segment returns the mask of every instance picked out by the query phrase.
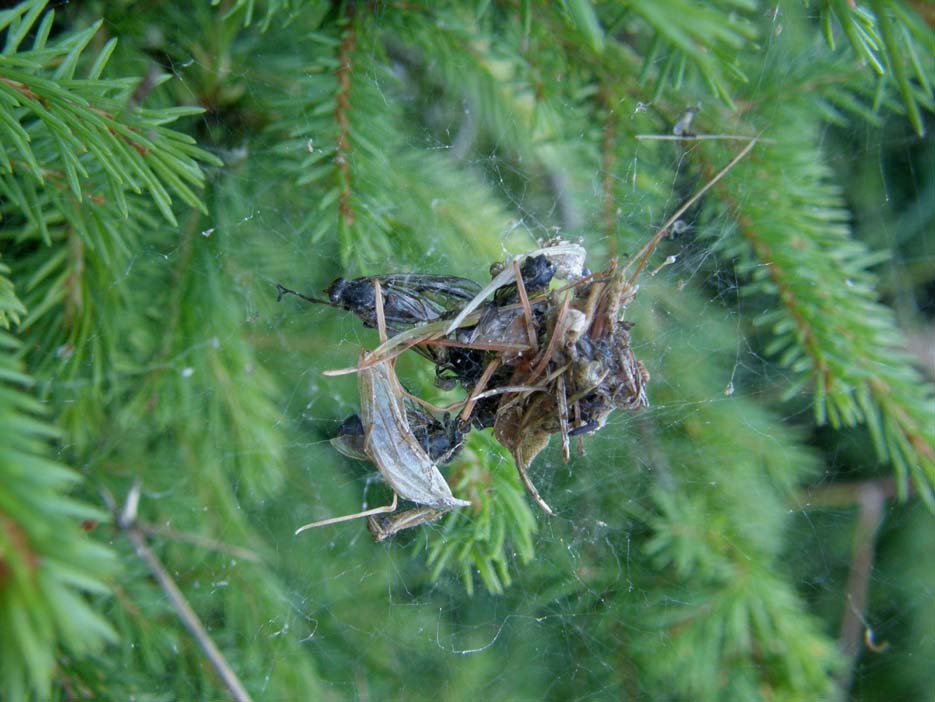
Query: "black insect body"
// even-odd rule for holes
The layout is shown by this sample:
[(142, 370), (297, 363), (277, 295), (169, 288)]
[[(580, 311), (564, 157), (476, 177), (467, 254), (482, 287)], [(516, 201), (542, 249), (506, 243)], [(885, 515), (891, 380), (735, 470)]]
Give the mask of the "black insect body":
[(482, 374), (485, 367), (485, 352), (475, 349), (459, 347), (440, 347), (434, 355), (436, 378), (436, 385), (441, 388), (447, 390), (453, 389), (459, 383), (464, 387), (468, 389), (476, 385)]
[[(520, 267), (520, 272), (527, 295), (534, 295), (547, 290), (556, 272), (556, 266), (546, 255), (541, 255), (527, 257)], [(496, 305), (501, 306), (517, 302), (519, 298), (516, 282), (499, 288), (494, 294), (494, 301)]]
[(464, 444), (465, 432), (471, 430), (469, 426), (462, 432), (461, 424), (457, 417), (452, 418), (449, 414), (445, 414), (441, 420), (412, 407), (407, 413), (408, 418), (412, 432), (421, 446), (425, 449), (432, 461), (439, 465), (447, 464), (459, 454)]
[(332, 305), (350, 311), (359, 317), (367, 327), (377, 327), (374, 280), (379, 281), (383, 295), (383, 308), (387, 329), (394, 334), (411, 327), (444, 318), (457, 311), (480, 291), (480, 285), (471, 280), (454, 276), (414, 275), (401, 274), (366, 277), (349, 280), (341, 278), (334, 281), (325, 291)]
[(329, 299), (325, 300), (303, 294), (277, 284), (278, 301), (286, 294), (291, 294), (311, 303), (328, 305), (352, 312), (368, 327), (377, 328), (377, 319), (374, 281), (379, 281), (383, 297), (384, 317), (387, 329), (394, 335), (418, 325), (446, 318), (456, 313), (481, 290), (480, 285), (469, 279), (453, 276), (401, 274), (365, 277), (353, 279), (338, 278), (324, 291)]

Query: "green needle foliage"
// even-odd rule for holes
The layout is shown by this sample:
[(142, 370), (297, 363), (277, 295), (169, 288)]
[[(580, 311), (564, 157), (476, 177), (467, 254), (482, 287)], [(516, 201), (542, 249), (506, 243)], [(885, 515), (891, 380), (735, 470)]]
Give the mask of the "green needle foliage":
[[(930, 630), (935, 557), (926, 542), (935, 508), (935, 404), (930, 357), (934, 307), (935, 142), (923, 135), (932, 126), (935, 35), (926, 3), (892, 0), (761, 3), (751, 0), (340, 2), (281, 0), (151, 4), (90, 2), (55, 8), (30, 0), (0, 14), (0, 699), (219, 699), (232, 695), (234, 674), (252, 699), (551, 699), (714, 700), (919, 699), (935, 688)], [(463, 275), (485, 283), (490, 264), (557, 235), (583, 242), (595, 271), (622, 264), (755, 137), (758, 143), (673, 225), (639, 280), (640, 290), (625, 312), (635, 352), (651, 373), (648, 410), (614, 414), (565, 466), (555, 445), (537, 458), (530, 475), (558, 515), (548, 518), (529, 500), (507, 454), (488, 433), (471, 433), (464, 451), (444, 470), (455, 495), (472, 505), (375, 546), (359, 521), (292, 536), (297, 525), (387, 504), (392, 496), (368, 465), (346, 461), (327, 441), (359, 406), (355, 378), (322, 376), (322, 370), (349, 366), (379, 339), (348, 312), (276, 296), (276, 283), (316, 295), (336, 278), (405, 272)], [(409, 353), (396, 366), (405, 387), (442, 407), (461, 398), (439, 389), (425, 360)], [(848, 621), (861, 632), (858, 650), (847, 642)], [(225, 662), (208, 662), (207, 639)]]
[[(80, 477), (72, 470), (50, 457), (49, 443), (62, 438), (45, 418), (42, 405), (30, 394), (34, 382), (16, 358), (21, 343), (7, 333), (0, 330), (0, 425), (3, 429), (3, 440), (0, 444), (0, 580), (0, 654), (3, 662), (0, 680), (5, 699), (24, 699), (30, 691), (41, 697), (49, 696), (58, 654), (81, 657), (97, 651), (106, 642), (116, 642), (115, 630), (84, 596), (103, 596), (110, 590), (104, 580), (115, 572), (114, 554), (102, 544), (92, 541), (81, 528), (106, 518), (106, 514), (66, 495)], [(15, 321), (22, 307), (15, 299), (0, 300), (0, 311)], [(8, 286), (8, 269), (0, 265), (0, 273)]]

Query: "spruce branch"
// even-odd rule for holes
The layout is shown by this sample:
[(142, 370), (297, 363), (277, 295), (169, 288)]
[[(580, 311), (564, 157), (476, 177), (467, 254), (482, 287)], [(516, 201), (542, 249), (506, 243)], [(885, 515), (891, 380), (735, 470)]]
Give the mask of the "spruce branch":
[(9, 277), (10, 269), (0, 261), (0, 329), (4, 329), (9, 330), (11, 326), (19, 324), (22, 316), (26, 314), (27, 310), (16, 294), (14, 282)]
[(824, 0), (820, 11), (822, 26), (827, 43), (833, 50), (836, 44), (834, 26), (840, 27), (855, 53), (882, 79), (891, 75), (895, 82), (910, 122), (918, 135), (923, 135), (924, 129), (920, 105), (931, 111), (935, 108), (935, 98), (931, 78), (933, 65), (932, 56), (935, 45), (935, 33), (911, 10), (897, 0), (871, 0), (869, 9), (845, 0)]
[[(642, 1), (631, 3), (629, 10), (647, 24), (652, 33), (651, 43), (645, 53), (640, 84), (653, 83), (653, 100), (658, 100), (665, 90), (681, 89), (688, 67), (693, 67), (714, 94), (728, 105), (733, 106), (733, 84), (746, 82), (747, 78), (743, 70), (731, 57), (741, 53), (757, 38), (756, 26), (743, 14), (751, 12), (754, 5), (743, 0), (728, 0), (724, 2), (699, 4), (684, 0)], [(734, 21), (724, 21), (725, 12), (730, 12)]]
[[(286, 17), (281, 19), (281, 25), (287, 25), (297, 14), (309, 12), (308, 3), (294, 0), (268, 0), (262, 4), (265, 5), (265, 13), (259, 24), (260, 31), (265, 32), (269, 29), (274, 18), (279, 17), (284, 13), (288, 13)], [(242, 27), (247, 28), (253, 24), (257, 10), (257, 0), (234, 0), (225, 11), (223, 18), (227, 22), (239, 14), (243, 15)], [(322, 15), (328, 11), (329, 3), (323, 0), (318, 0), (318, 2), (312, 5), (314, 11)], [(213, 6), (222, 5), (222, 0), (210, 0)]]
[[(101, 25), (101, 21), (82, 31), (47, 42), (53, 13), (40, 14), (46, 0), (30, 0), (19, 7), (26, 15), (18, 22), (0, 22), (0, 29), (7, 28), (7, 44), (0, 58), (0, 134), (11, 147), (0, 152), (0, 178), (13, 201), (42, 231), (49, 242), (36, 195), (30, 195), (30, 189), (50, 187), (67, 188), (75, 199), (90, 206), (95, 198), (86, 199), (89, 192), (99, 199), (105, 191), (126, 219), (129, 215), (126, 193), (148, 193), (168, 222), (175, 224), (170, 191), (191, 207), (204, 208), (193, 189), (204, 185), (199, 162), (220, 165), (216, 158), (196, 147), (190, 136), (167, 129), (161, 125), (202, 112), (199, 107), (178, 107), (165, 110), (128, 109), (136, 80), (101, 78), (116, 45), (116, 39), (108, 40), (82, 78), (75, 75), (91, 57), (84, 54)], [(42, 16), (41, 23), (32, 48), (20, 49), (20, 41)], [(32, 176), (35, 185), (27, 191), (10, 183), (19, 171)]]
[[(250, 327), (224, 272), (215, 266), (219, 236), (210, 238), (201, 235), (205, 225), (198, 212), (191, 210), (179, 241), (174, 266), (167, 270), (164, 264), (137, 272), (142, 289), (134, 290), (129, 299), (130, 307), (152, 314), (153, 329), (144, 348), (136, 349), (142, 359), (130, 366), (139, 378), (120, 410), (120, 423), (132, 426), (142, 421), (152, 426), (155, 436), (170, 435), (181, 451), (170, 460), (191, 464), (194, 473), (203, 476), (206, 493), (203, 497), (242, 524), (243, 515), (224, 474), (224, 465), (229, 465), (248, 488), (248, 494), (255, 497), (276, 493), (282, 482), (284, 439), (278, 427), (278, 410), (272, 400), (276, 393), (276, 384), (241, 331)], [(146, 294), (152, 285), (167, 291), (155, 313)], [(212, 448), (227, 447), (219, 456)], [(195, 424), (185, 418), (198, 417)]]
[[(741, 129), (724, 110), (713, 125), (706, 104), (699, 115), (708, 135), (768, 131), (742, 168), (706, 194), (703, 205), (721, 226), (736, 213), (750, 237), (724, 238), (722, 252), (736, 242), (750, 277), (779, 251), (802, 328), (768, 274), (760, 309), (779, 309), (775, 322), (806, 330), (835, 384), (853, 379), (855, 404), (875, 408), (880, 426), (911, 414), (912, 398), (892, 376), (909, 362), (868, 348), (818, 331), (851, 301), (824, 280), (854, 284), (856, 298), (876, 301), (868, 269), (879, 259), (838, 236), (843, 198), (813, 186), (832, 177), (807, 170), (824, 123), (879, 123), (902, 102), (886, 48), (875, 48), (887, 79), (872, 86), (848, 49), (830, 57), (814, 49), (815, 28), (762, 14), (753, 44), (752, 5), (728, 2), (706, 3), (704, 32), (693, 16), (665, 15), (657, 28), (631, 8), (607, 3), (355, 3), (353, 51), (345, 51), (348, 26), (333, 3), (266, 3), (277, 21), (258, 21), (253, 0), (234, 0), (229, 24), (165, 22), (165, 15), (109, 21), (138, 62), (144, 28), (166, 31), (161, 47), (190, 46), (197, 67), (215, 61), (212, 31), (227, 34), (216, 65), (231, 57), (255, 124), (272, 125), (264, 134), (243, 129), (240, 112), (212, 111), (210, 129), (244, 155), (243, 168), (222, 171), (210, 190), (211, 222), (193, 213), (178, 232), (166, 226), (141, 179), (141, 195), (125, 192), (129, 221), (105, 186), (109, 177), (91, 153), (76, 156), (82, 200), (76, 198), (57, 142), (27, 142), (46, 179), (39, 183), (23, 155), (0, 185), (7, 206), (0, 294), (41, 376), (44, 400), (68, 414), (66, 445), (101, 483), (118, 480), (123, 465), (138, 465), (159, 494), (154, 522), (206, 544), (251, 542), (257, 529), (287, 535), (298, 511), (359, 490), (318, 467), (332, 460), (323, 436), (346, 402), (316, 371), (368, 335), (330, 309), (302, 317), (272, 310), (269, 277), (320, 288), (339, 275), (415, 270), (483, 277), (483, 266), (570, 218), (558, 210), (580, 213), (586, 245), (597, 260), (628, 226), (640, 242), (685, 194), (664, 164), (671, 143), (633, 143), (631, 134), (655, 130), (721, 86), (750, 122)], [(357, 685), (361, 697), (410, 686), (411, 671), (385, 662), (407, 645), (430, 658), (440, 639), (419, 650), (426, 630), (469, 639), (476, 611), (498, 618), (492, 640), (524, 661), (568, 658), (574, 674), (535, 674), (536, 665), (516, 666), (504, 677), (502, 657), (471, 656), (457, 683), (463, 697), (484, 689), (492, 676), (527, 696), (639, 695), (699, 699), (825, 699), (832, 696), (836, 651), (794, 591), (784, 529), (796, 517), (788, 495), (819, 466), (803, 435), (761, 407), (772, 366), (745, 378), (749, 356), (708, 289), (659, 283), (681, 268), (673, 266), (648, 279), (628, 318), (654, 376), (652, 410), (588, 439), (588, 456), (551, 476), (567, 516), (537, 538), (513, 474), (482, 441), (450, 474), (478, 505), (421, 537), (431, 562), (385, 567), (366, 538), (305, 545), (276, 562), (242, 563), (168, 543), (159, 557), (243, 679), (272, 698), (290, 699), (317, 686), (313, 660), (322, 659), (330, 685)], [(133, 649), (121, 657), (60, 659), (66, 674), (91, 668), (97, 697), (128, 697), (161, 681), (189, 637), (155, 617), (170, 608), (138, 558), (130, 557), (112, 620)], [(483, 597), (461, 598), (443, 583), (419, 591), (410, 585), (435, 570), (501, 592), (493, 609)], [(678, 159), (714, 171), (740, 148), (698, 137)], [(216, 682), (198, 654), (182, 662), (169, 696), (185, 697)], [(18, 45), (53, 29), (31, 6), (8, 21)], [(285, 494), (266, 500), (280, 482), (286, 451), (310, 469)], [(449, 672), (419, 667), (419, 682), (431, 696)], [(636, 77), (642, 62), (661, 88), (653, 104)], [(803, 258), (831, 258), (833, 265), (799, 264), (789, 246), (809, 238)], [(81, 38), (68, 50), (98, 65), (102, 53)], [(126, 114), (138, 114), (136, 84), (128, 81)], [(848, 367), (852, 345), (868, 360), (862, 373)], [(18, 104), (14, 114), (29, 120), (35, 137), (44, 124)], [(805, 366), (791, 373), (808, 388), (816, 372)], [(852, 308), (830, 331), (853, 332)], [(910, 31), (893, 4), (893, 32)], [(922, 95), (922, 84), (907, 61), (911, 90)], [(80, 372), (64, 375), (56, 365), (71, 359)], [(882, 316), (857, 305), (871, 328)], [(173, 179), (153, 170), (174, 200)], [(106, 389), (82, 401), (84, 384)], [(931, 60), (917, 37), (919, 66)], [(470, 137), (450, 149), (461, 127)], [(410, 379), (429, 388), (428, 373)]]
[(454, 511), (445, 518), (444, 527), (429, 537), (427, 563), (434, 581), (446, 570), (453, 570), (459, 574), (468, 594), (473, 594), (473, 571), (477, 572), (489, 593), (501, 594), (511, 583), (509, 551), (514, 551), (521, 564), (528, 564), (535, 555), (533, 536), (537, 530), (537, 524), (509, 455), (488, 435), (473, 434), (469, 438), (469, 447), (455, 464), (450, 480), (455, 494), (471, 501), (472, 507)]
[[(493, 238), (507, 226), (508, 218), (487, 184), (457, 168), (457, 164), (441, 155), (416, 148), (408, 137), (413, 117), (405, 114), (397, 98), (408, 84), (386, 70), (383, 44), (386, 28), (405, 15), (393, 9), (388, 16), (375, 17), (369, 9), (362, 7), (339, 27), (329, 27), (313, 34), (313, 41), (324, 49), (312, 57), (312, 68), (305, 70), (286, 101), (276, 103), (281, 117), (270, 127), (270, 134), (280, 137), (273, 148), (315, 207), (310, 207), (300, 227), (313, 243), (337, 239), (343, 268), (361, 273), (372, 272), (373, 262), (419, 256), (417, 240), (407, 235), (423, 225), (427, 204), (438, 222), (440, 237), (471, 232), (465, 238), (480, 250), (498, 251)], [(404, 30), (408, 38), (420, 38), (423, 27), (418, 14), (411, 14)], [(473, 222), (478, 213), (460, 200), (477, 200), (486, 216)], [(353, 50), (356, 43), (378, 48), (375, 55)], [(501, 222), (492, 231), (481, 226), (495, 217)], [(456, 187), (464, 188), (460, 198)]]
[[(0, 662), (0, 694), (6, 699), (47, 698), (56, 672), (56, 657), (62, 650), (78, 656), (96, 651), (116, 637), (113, 630), (88, 603), (86, 594), (102, 595), (108, 591), (104, 581), (116, 570), (111, 550), (93, 542), (79, 526), (82, 521), (93, 523), (106, 517), (99, 511), (66, 495), (81, 479), (70, 469), (47, 457), (47, 445), (58, 433), (43, 418), (42, 405), (31, 396), (33, 381), (16, 358), (20, 344), (4, 332), (0, 332), (0, 425), (4, 434), (0, 444)], [(0, 298), (0, 315), (15, 312)]]
[(891, 311), (876, 302), (876, 277), (867, 269), (878, 260), (863, 244), (850, 238), (846, 209), (825, 165), (811, 154), (814, 148), (800, 119), (795, 130), (779, 129), (772, 132), (778, 143), (766, 147), (756, 160), (756, 176), (742, 181), (726, 181), (720, 192), (730, 208), (738, 210), (737, 231), (744, 245), (735, 247), (728, 238), (715, 244), (730, 255), (742, 255), (741, 271), (751, 276), (750, 290), (776, 297), (782, 306), (757, 320), (758, 325), (769, 327), (775, 337), (766, 350), (794, 373), (795, 380), (787, 394), (798, 392), (809, 379), (813, 384), (816, 421), (836, 427), (867, 424), (879, 457), (894, 465), (904, 497), (910, 476), (923, 499), (932, 505), (935, 482), (935, 400), (912, 363)]

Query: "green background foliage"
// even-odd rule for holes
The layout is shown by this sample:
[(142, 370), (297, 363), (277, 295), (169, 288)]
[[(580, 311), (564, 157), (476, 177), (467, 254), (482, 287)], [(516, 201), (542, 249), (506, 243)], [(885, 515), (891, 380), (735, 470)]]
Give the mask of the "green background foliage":
[[(147, 547), (161, 562), (250, 696), (257, 700), (318, 699), (705, 700), (932, 699), (935, 447), (935, 302), (935, 143), (932, 138), (935, 14), (925, 2), (609, 0), (430, 2), (89, 2), (53, 9), (31, 0), (0, 14), (0, 699), (224, 699), (229, 693), (147, 565)], [(548, 519), (526, 497), (508, 455), (487, 435), (475, 433), (446, 473), (455, 493), (474, 506), (375, 546), (357, 521), (292, 537), (297, 525), (389, 502), (371, 467), (337, 455), (327, 440), (358, 403), (354, 377), (324, 377), (321, 370), (348, 366), (378, 339), (349, 314), (275, 299), (276, 282), (312, 293), (339, 277), (391, 272), (448, 273), (486, 281), (488, 264), (557, 234), (583, 242), (595, 270), (631, 254), (754, 136), (760, 141), (679, 223), (659, 251), (629, 309), (634, 349), (651, 373), (649, 410), (611, 420), (566, 467), (554, 445), (535, 462), (531, 475), (558, 515)], [(398, 371), (411, 390), (444, 401), (422, 359), (403, 358)], [(688, 133), (718, 139), (671, 139), (677, 124), (695, 110)], [(140, 497), (136, 515), (122, 510), (129, 494)]]

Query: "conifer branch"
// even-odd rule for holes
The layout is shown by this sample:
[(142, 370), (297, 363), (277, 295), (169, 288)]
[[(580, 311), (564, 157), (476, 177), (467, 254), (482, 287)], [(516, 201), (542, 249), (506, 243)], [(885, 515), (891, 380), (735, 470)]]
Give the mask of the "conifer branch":
[[(204, 208), (192, 189), (203, 186), (203, 175), (197, 162), (221, 165), (215, 157), (194, 146), (192, 138), (161, 126), (184, 116), (198, 114), (201, 108), (172, 108), (165, 110), (126, 109), (132, 95), (132, 81), (100, 78), (116, 45), (113, 40), (105, 44), (85, 78), (75, 76), (84, 52), (100, 26), (100, 21), (83, 31), (48, 44), (41, 34), (32, 49), (0, 53), (0, 133), (13, 149), (0, 151), (0, 178), (6, 180), (8, 194), (14, 169), (28, 171), (39, 185), (66, 188), (79, 201), (85, 201), (84, 192), (107, 191), (125, 219), (129, 214), (125, 192), (149, 193), (165, 218), (175, 224), (170, 190), (191, 207)], [(45, 231), (38, 200), (27, 191), (20, 191), (13, 201)], [(32, 0), (22, 6), (42, 10), (46, 0)], [(32, 22), (39, 21), (39, 12), (31, 12)], [(30, 26), (20, 26), (18, 32), (28, 31)]]
[[(911, 124), (920, 137), (925, 132), (919, 105), (929, 110), (935, 109), (932, 81), (932, 49), (935, 45), (935, 31), (925, 25), (918, 16), (891, 0), (871, 0), (869, 8), (838, 0), (826, 0), (820, 11), (825, 38), (831, 49), (835, 48), (834, 24), (841, 28), (855, 53), (880, 77), (893, 76)], [(920, 53), (929, 59), (927, 68), (919, 58)], [(917, 42), (928, 50), (921, 53), (916, 47)]]
[[(665, 89), (679, 86), (683, 82), (687, 67), (694, 67), (714, 94), (728, 105), (733, 106), (732, 83), (746, 82), (747, 78), (738, 66), (725, 59), (732, 53), (739, 53), (758, 36), (754, 25), (743, 13), (750, 7), (737, 2), (711, 3), (700, 5), (682, 0), (664, 0), (660, 2), (642, 0), (632, 4), (632, 10), (652, 28), (654, 35), (643, 62), (643, 72), (639, 79), (642, 84), (653, 82), (653, 100), (658, 99)], [(723, 23), (724, 11), (730, 11), (737, 21)]]
[(474, 585), (473, 571), (476, 571), (488, 592), (501, 594), (512, 582), (508, 552), (514, 552), (521, 564), (528, 564), (535, 555), (533, 537), (537, 530), (536, 520), (526, 500), (525, 491), (508, 455), (489, 436), (473, 435), (469, 437), (469, 447), (456, 463), (457, 469), (449, 475), (449, 479), (455, 493), (471, 501), (472, 507), (454, 511), (447, 517), (441, 530), (430, 534), (426, 564), (431, 568), (431, 579), (436, 579), (448, 568), (458, 573), (467, 592), (473, 595)]
[[(20, 343), (0, 330), (0, 425), (4, 434), (0, 446), (0, 657), (2, 664), (0, 691), (8, 699), (48, 698), (55, 673), (57, 652), (64, 650), (77, 656), (96, 651), (116, 638), (113, 629), (89, 604), (86, 594), (100, 595), (108, 590), (105, 582), (115, 570), (111, 550), (95, 543), (79, 527), (80, 520), (97, 521), (105, 515), (67, 494), (81, 480), (75, 472), (47, 457), (47, 443), (58, 434), (43, 418), (43, 406), (31, 396), (34, 382), (17, 359)], [(0, 313), (11, 314), (14, 310), (0, 298)]]
[[(783, 306), (759, 322), (771, 326), (776, 339), (766, 348), (801, 379), (807, 374), (814, 382), (814, 407), (819, 423), (829, 423), (834, 427), (867, 424), (880, 459), (891, 462), (899, 476), (902, 495), (906, 495), (906, 479), (911, 476), (924, 501), (932, 505), (935, 486), (935, 400), (903, 349), (904, 343), (890, 312), (875, 301), (875, 278), (866, 270), (875, 260), (861, 243), (850, 240), (846, 214), (837, 191), (827, 184), (828, 171), (800, 146), (802, 134), (785, 131), (784, 145), (772, 145), (758, 161), (759, 179), (741, 185), (728, 183), (721, 189), (722, 197), (738, 211), (737, 228), (753, 259), (743, 262), (742, 269), (753, 273), (752, 288), (775, 296)], [(784, 207), (767, 206), (775, 192), (785, 192)], [(797, 182), (792, 184), (784, 174), (798, 172)]]
[[(245, 685), (274, 700), (339, 694), (357, 683), (360, 697), (418, 684), (433, 691), (446, 681), (444, 666), (385, 666), (402, 648), (420, 656), (507, 646), (518, 661), (570, 661), (570, 666), (517, 665), (504, 677), (500, 658), (476, 655), (457, 680), (462, 697), (481, 696), (495, 677), (505, 697), (643, 696), (700, 700), (833, 698), (842, 657), (797, 591), (829, 563), (787, 537), (801, 515), (791, 496), (835, 468), (844, 451), (835, 432), (808, 433), (816, 422), (769, 411), (776, 374), (813, 399), (819, 421), (840, 426), (863, 422), (896, 471), (873, 485), (885, 494), (926, 492), (932, 401), (901, 347), (893, 316), (877, 301), (876, 255), (850, 235), (836, 160), (865, 169), (875, 150), (842, 156), (830, 149), (860, 124), (868, 145), (932, 108), (933, 33), (905, 2), (827, 0), (832, 49), (822, 48), (813, 16), (777, 5), (762, 11), (745, 0), (596, 2), (352, 3), (234, 0), (215, 5), (162, 2), (144, 14), (116, 5), (66, 4), (55, 16), (33, 0), (0, 12), (0, 324), (20, 337), (8, 347), (0, 336), (0, 433), (11, 426), (15, 442), (0, 444), (0, 697), (69, 695), (121, 700), (168, 683), (167, 697), (224, 695), (213, 667), (177, 655), (181, 627), (161, 627), (170, 603), (153, 586), (143, 550), (109, 586), (110, 558), (74, 522), (102, 518), (80, 501), (87, 488), (46, 455), (53, 450), (112, 491), (136, 465), (158, 496), (151, 525), (129, 522), (145, 550), (151, 528), (212, 549), (210, 553), (168, 543), (157, 564), (187, 597)], [(691, 226), (659, 244), (685, 248), (660, 276), (645, 278), (627, 317), (653, 379), (650, 410), (633, 422), (615, 421), (587, 440), (588, 455), (557, 471), (546, 453), (534, 467), (564, 515), (539, 524), (492, 438), (476, 435), (447, 475), (474, 504), (396, 545), (421, 544), (427, 561), (404, 564), (350, 528), (293, 548), (289, 535), (308, 504), (335, 506), (361, 493), (325, 440), (356, 401), (353, 389), (319, 379), (320, 368), (373, 339), (338, 311), (274, 308), (269, 279), (320, 290), (336, 277), (412, 271), (484, 278), (486, 265), (556, 233), (583, 239), (595, 264), (623, 240), (630, 251), (741, 147), (715, 140), (762, 130), (762, 145), (682, 219)], [(927, 543), (894, 518), (879, 560), (900, 565), (872, 587), (899, 581), (900, 612), (912, 610), (907, 593), (925, 591)], [(202, 169), (212, 162), (194, 137), (238, 158), (206, 184)], [(226, 543), (253, 544), (269, 537), (282, 558), (253, 561)], [(696, 105), (695, 135), (631, 139), (663, 131)], [(414, 358), (405, 381), (421, 397), (434, 393), (431, 374)], [(906, 665), (898, 670), (904, 689), (930, 690), (929, 672)], [(106, 620), (128, 646), (98, 656)], [(893, 674), (871, 666), (856, 673), (881, 690)], [(494, 608), (466, 597), (478, 585), (499, 594)], [(476, 613), (491, 617), (492, 638), (478, 647)], [(743, 329), (752, 308), (773, 346)], [(928, 631), (922, 605), (912, 624), (887, 638)], [(897, 257), (918, 255), (920, 238), (899, 238)], [(859, 475), (875, 473), (871, 454), (847, 466)], [(841, 519), (811, 534), (839, 542)], [(907, 193), (902, 176), (887, 183), (895, 204)], [(35, 397), (56, 416), (59, 435), (41, 417)], [(164, 108), (178, 102), (211, 106), (197, 121), (192, 108)], [(851, 497), (821, 491), (812, 502), (857, 500)], [(717, 232), (717, 243), (693, 239), (695, 231)], [(205, 184), (211, 219), (196, 202)], [(696, 266), (717, 266), (701, 286)], [(914, 267), (926, 281), (932, 267), (922, 258)]]

